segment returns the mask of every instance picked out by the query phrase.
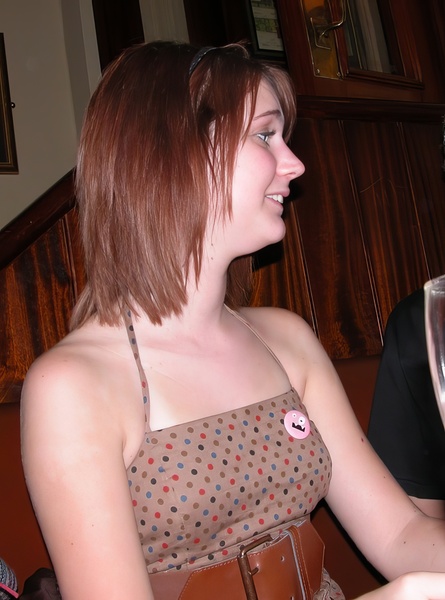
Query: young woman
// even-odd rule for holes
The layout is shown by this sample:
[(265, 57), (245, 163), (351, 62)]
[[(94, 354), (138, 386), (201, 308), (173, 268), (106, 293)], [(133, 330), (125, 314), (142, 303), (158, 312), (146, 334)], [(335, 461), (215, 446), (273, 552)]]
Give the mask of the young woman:
[[(88, 107), (79, 152), (77, 187), (88, 282), (74, 313), (72, 333), (32, 365), (23, 390), (23, 457), (28, 486), (55, 569), (63, 600), (218, 598), (273, 600), (298, 596), (298, 573), (303, 573), (306, 598), (343, 598), (341, 591), (322, 568), (320, 543), (309, 522), (310, 512), (324, 496), (360, 549), (391, 583), (365, 598), (445, 599), (445, 524), (419, 512), (374, 454), (357, 423), (336, 373), (309, 326), (298, 316), (277, 308), (245, 308), (250, 272), (249, 254), (284, 238), (283, 205), (291, 181), (304, 173), (304, 166), (286, 144), (295, 120), (294, 93), (286, 73), (253, 60), (240, 45), (196, 50), (187, 45), (161, 42), (130, 48), (108, 68)], [(247, 558), (240, 546), (257, 546)], [(267, 557), (258, 572), (253, 565)]]

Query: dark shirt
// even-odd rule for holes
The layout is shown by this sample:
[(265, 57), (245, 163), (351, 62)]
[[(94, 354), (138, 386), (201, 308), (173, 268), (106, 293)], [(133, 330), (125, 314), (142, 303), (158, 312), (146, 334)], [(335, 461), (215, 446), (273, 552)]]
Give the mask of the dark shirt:
[(403, 300), (395, 307), (388, 320), (385, 335), (385, 342), (378, 374), (371, 413), (368, 437), (378, 454), (408, 495), (419, 498), (434, 499), (445, 499), (445, 430), (441, 419), (432, 384), (427, 355), (424, 319), (424, 290), (420, 289)]

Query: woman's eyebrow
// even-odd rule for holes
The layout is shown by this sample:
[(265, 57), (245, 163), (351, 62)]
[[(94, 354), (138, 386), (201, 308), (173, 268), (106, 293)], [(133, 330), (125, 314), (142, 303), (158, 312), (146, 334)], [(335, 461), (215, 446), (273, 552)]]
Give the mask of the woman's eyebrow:
[(261, 115), (257, 115), (253, 118), (253, 122), (264, 117), (271, 116), (275, 116), (278, 118), (283, 119), (283, 115), (281, 110), (277, 109), (273, 109), (260, 114)]

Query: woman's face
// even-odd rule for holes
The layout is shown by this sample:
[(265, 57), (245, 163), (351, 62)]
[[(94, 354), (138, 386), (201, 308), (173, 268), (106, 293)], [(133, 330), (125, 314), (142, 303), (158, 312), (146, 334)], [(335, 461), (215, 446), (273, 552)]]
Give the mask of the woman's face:
[[(251, 253), (270, 244), (280, 241), (285, 236), (285, 226), (282, 218), (284, 197), (288, 196), (290, 181), (300, 176), (304, 171), (304, 166), (289, 148), (283, 138), (284, 119), (278, 100), (269, 85), (263, 82), (259, 88), (252, 122), (249, 127), (245, 141), (240, 145), (235, 165), (232, 192), (232, 219), (226, 219), (223, 225), (226, 249), (235, 253), (233, 257)], [(246, 115), (250, 113), (250, 106), (247, 105)]]

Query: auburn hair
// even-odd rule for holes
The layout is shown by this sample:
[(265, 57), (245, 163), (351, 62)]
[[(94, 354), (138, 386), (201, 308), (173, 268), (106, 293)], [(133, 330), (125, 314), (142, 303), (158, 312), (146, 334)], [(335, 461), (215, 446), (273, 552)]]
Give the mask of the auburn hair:
[[(197, 49), (187, 44), (171, 42), (154, 42), (127, 48), (105, 71), (87, 109), (81, 135), (76, 172), (76, 191), (87, 278), (87, 283), (73, 312), (72, 327), (79, 327), (94, 314), (101, 324), (118, 325), (123, 309), (140, 307), (154, 323), (160, 324), (165, 317), (180, 314), (187, 301), (186, 285), (191, 271), (199, 281), (205, 231), (210, 218), (230, 218), (232, 179), (237, 151), (251, 125), (259, 84), (265, 80), (277, 96), (285, 118), (285, 135), (289, 136), (295, 121), (295, 95), (288, 75), (277, 67), (253, 59), (241, 44), (203, 50), (197, 56)], [(250, 290), (251, 260), (246, 256), (233, 262), (229, 269), (226, 302), (232, 306), (238, 306), (246, 302)]]

